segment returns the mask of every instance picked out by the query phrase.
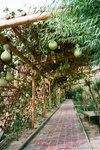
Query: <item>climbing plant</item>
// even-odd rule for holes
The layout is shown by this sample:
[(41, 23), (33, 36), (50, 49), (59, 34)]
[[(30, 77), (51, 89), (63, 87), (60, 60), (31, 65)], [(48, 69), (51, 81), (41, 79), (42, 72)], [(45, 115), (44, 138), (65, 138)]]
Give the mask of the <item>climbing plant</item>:
[(66, 0), (62, 0), (62, 2), (61, 9), (56, 9), (58, 10), (53, 11), (52, 16), (41, 25), (45, 27), (46, 24), (46, 28), (40, 28), (40, 23), (38, 23), (37, 27), (38, 29), (37, 30), (39, 33), (40, 40), (43, 47), (45, 47), (45, 52), (48, 53), (47, 48), (48, 47), (47, 43), (50, 41), (52, 41), (52, 39), (57, 41), (59, 46), (62, 43), (70, 43), (76, 45), (74, 44), (79, 44), (79, 49), (86, 54), (87, 54), (89, 59), (94, 62), (91, 64), (100, 64), (100, 40), (100, 15), (99, 0), (76, 0), (72, 1)]

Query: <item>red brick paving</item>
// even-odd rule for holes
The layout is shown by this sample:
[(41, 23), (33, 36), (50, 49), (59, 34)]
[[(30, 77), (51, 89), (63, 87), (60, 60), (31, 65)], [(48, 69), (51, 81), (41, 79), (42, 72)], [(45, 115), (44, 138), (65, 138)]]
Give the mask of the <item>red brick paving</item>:
[(49, 121), (35, 137), (31, 141), (24, 150), (90, 150), (90, 149), (83, 131), (75, 111), (74, 109), (72, 100), (68, 100), (63, 103), (60, 108), (52, 117)]

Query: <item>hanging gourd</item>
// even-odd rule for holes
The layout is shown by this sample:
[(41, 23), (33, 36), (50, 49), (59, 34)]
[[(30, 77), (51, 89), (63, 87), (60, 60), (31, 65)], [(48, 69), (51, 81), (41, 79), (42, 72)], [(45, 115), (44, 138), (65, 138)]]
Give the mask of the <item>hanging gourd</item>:
[(75, 45), (76, 49), (80, 47), (79, 44), (77, 44)]
[(53, 50), (57, 49), (57, 42), (56, 41), (52, 41), (49, 43), (49, 47), (52, 51)]
[(8, 43), (7, 45), (6, 43), (3, 47), (5, 51), (1, 54), (1, 59), (6, 62), (7, 60), (8, 62), (11, 58), (11, 55), (8, 51), (9, 47)]
[(1, 77), (0, 80), (0, 87), (4, 87), (7, 86), (7, 81), (3, 78), (5, 77)]
[(27, 99), (29, 96), (29, 94), (27, 92), (26, 95)]
[(67, 69), (71, 68), (70, 67), (70, 65), (71, 64), (68, 63), (64, 64), (64, 68)]
[(9, 72), (7, 72), (6, 79), (8, 81), (12, 81), (14, 78), (13, 74), (12, 74)]
[(4, 44), (3, 46), (4, 50), (8, 50), (9, 49), (9, 45), (8, 44)]
[(65, 63), (68, 63), (68, 58), (66, 58), (65, 61)]
[(66, 58), (65, 61), (64, 67), (65, 69), (69, 69), (70, 68), (70, 64), (68, 62), (68, 58)]
[(13, 74), (11, 74), (11, 69), (9, 68), (7, 69), (6, 80), (8, 81), (12, 81), (14, 78)]
[(7, 82), (4, 77), (4, 73), (2, 71), (0, 81), (0, 87), (4, 87), (7, 86)]
[(82, 56), (82, 50), (81, 52), (80, 48), (77, 48), (74, 52), (74, 56), (77, 57), (77, 58)]

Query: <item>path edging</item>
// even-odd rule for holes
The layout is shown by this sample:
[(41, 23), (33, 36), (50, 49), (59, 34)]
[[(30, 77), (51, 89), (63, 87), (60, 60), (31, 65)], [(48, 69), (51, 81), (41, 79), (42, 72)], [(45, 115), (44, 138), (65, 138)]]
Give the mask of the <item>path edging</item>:
[(31, 140), (31, 139), (35, 137), (38, 133), (45, 125), (56, 112), (61, 106), (63, 104), (60, 104), (56, 110), (51, 114), (52, 115), (48, 117), (37, 130), (30, 135), (27, 139), (17, 150), (23, 150), (26, 146)]
[[(81, 120), (78, 114), (75, 106), (74, 103), (73, 104), (74, 108), (76, 112), (78, 119), (80, 123), (85, 136), (90, 149), (90, 150), (94, 150), (93, 149), (89, 141), (89, 139), (86, 133), (85, 129)], [(73, 102), (73, 100), (71, 101)]]

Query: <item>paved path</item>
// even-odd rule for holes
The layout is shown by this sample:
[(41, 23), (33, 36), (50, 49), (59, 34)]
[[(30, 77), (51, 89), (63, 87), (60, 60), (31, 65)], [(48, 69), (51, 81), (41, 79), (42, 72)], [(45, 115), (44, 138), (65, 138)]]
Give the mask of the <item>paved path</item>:
[(89, 146), (83, 131), (75, 111), (73, 105), (72, 101), (70, 100), (68, 100), (63, 103), (58, 111), (54, 114), (50, 120), (42, 129), (30, 142), (24, 150), (90, 150)]

